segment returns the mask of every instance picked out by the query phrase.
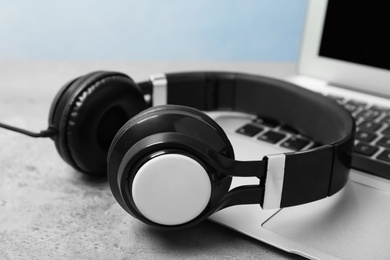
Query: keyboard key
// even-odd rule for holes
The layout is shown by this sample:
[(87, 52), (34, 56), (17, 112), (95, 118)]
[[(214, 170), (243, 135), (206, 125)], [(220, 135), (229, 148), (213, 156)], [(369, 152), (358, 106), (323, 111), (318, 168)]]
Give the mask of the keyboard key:
[(386, 161), (382, 159), (376, 158), (367, 157), (367, 156), (356, 153), (353, 156), (352, 162), (352, 166), (353, 168), (361, 170), (368, 173), (388, 179), (390, 179), (390, 173), (389, 169), (390, 165), (389, 162)]
[(377, 156), (378, 159), (385, 161), (390, 162), (390, 150), (386, 150), (384, 151)]
[(366, 120), (364, 121), (359, 124), (359, 127), (364, 129), (367, 130), (374, 132), (379, 129), (382, 125), (382, 124)]
[(306, 139), (301, 138), (297, 137), (292, 137), (282, 143), (281, 146), (284, 147), (288, 148), (292, 150), (300, 150), (309, 144), (309, 141)]
[(384, 107), (375, 105), (370, 108), (373, 109), (383, 112), (382, 113), (390, 114), (390, 108), (386, 107)]
[(279, 125), (279, 123), (270, 119), (258, 118), (253, 121), (254, 123), (269, 127), (271, 127), (271, 128), (275, 127)]
[(345, 103), (348, 104), (353, 105), (359, 107), (364, 107), (368, 104), (366, 103), (365, 102), (351, 99), (352, 100), (349, 100)]
[(298, 134), (298, 131), (291, 127), (287, 125), (284, 125), (280, 127), (280, 129), (281, 131), (293, 134)]
[(390, 135), (390, 127), (385, 128), (383, 131), (382, 129), (382, 134), (389, 135)]
[(335, 102), (342, 103), (344, 100), (344, 98), (340, 96), (332, 95), (327, 95), (327, 97), (331, 99), (337, 101)]
[(390, 148), (390, 138), (388, 137), (383, 137), (377, 141), (376, 144), (387, 148)]
[(351, 113), (355, 112), (358, 108), (356, 105), (348, 104), (343, 104), (344, 108), (345, 108)]
[(370, 142), (376, 138), (377, 136), (376, 134), (369, 132), (361, 130), (360, 130), (356, 132), (355, 138), (358, 140), (366, 142)]
[(379, 117), (382, 113), (381, 111), (373, 109), (366, 109), (364, 110), (363, 110), (356, 115), (357, 117), (361, 117), (367, 120), (374, 120)]
[(264, 141), (275, 144), (276, 143), (283, 139), (286, 135), (277, 132), (271, 131), (267, 131), (267, 132), (259, 136), (258, 139)]
[(380, 120), (380, 122), (390, 124), (390, 116), (388, 115), (384, 117)]
[(240, 128), (235, 132), (252, 137), (254, 136), (263, 130), (263, 128), (251, 124), (247, 124)]
[(354, 152), (368, 156), (370, 156), (372, 155), (380, 149), (374, 146), (362, 143), (358, 143), (354, 148)]

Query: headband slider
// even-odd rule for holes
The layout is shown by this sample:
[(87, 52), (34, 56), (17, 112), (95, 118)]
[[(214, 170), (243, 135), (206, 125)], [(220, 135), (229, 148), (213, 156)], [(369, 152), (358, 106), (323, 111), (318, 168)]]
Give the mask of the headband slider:
[(264, 209), (276, 209), (281, 207), (282, 194), (283, 188), (285, 169), (285, 164), (286, 158), (285, 154), (278, 154), (274, 155), (269, 155), (264, 157), (268, 162), (267, 167), (267, 171), (266, 175), (265, 186), (264, 199), (262, 207)]
[(153, 104), (154, 106), (167, 104), (167, 90), (168, 82), (165, 74), (156, 74), (150, 76), (150, 82), (152, 83), (153, 87), (153, 92), (152, 96)]

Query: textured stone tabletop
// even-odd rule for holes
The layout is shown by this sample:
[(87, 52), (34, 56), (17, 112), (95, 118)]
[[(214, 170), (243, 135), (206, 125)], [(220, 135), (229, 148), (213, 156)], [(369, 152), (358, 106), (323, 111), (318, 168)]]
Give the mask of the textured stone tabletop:
[[(127, 214), (117, 203), (111, 193), (105, 178), (96, 179), (82, 175), (63, 162), (50, 139), (35, 139), (0, 129), (0, 259), (237, 259), (296, 259), (297, 257), (208, 221), (188, 230), (173, 232), (160, 231), (149, 227)], [(273, 76), (286, 76), (294, 72), (294, 66), (290, 64), (254, 64), (180, 63), (152, 63), (46, 62), (0, 62), (0, 122), (11, 124), (34, 131), (46, 129), (49, 110), (53, 98), (62, 84), (75, 77), (94, 70), (117, 70), (128, 74), (136, 80), (142, 80), (154, 73), (181, 70), (204, 70), (208, 69), (251, 72)]]

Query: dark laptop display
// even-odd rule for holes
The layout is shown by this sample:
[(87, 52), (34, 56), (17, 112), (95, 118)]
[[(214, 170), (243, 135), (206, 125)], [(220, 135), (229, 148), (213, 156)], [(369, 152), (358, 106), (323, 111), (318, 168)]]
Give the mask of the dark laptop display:
[(327, 10), (321, 43), (319, 52), (320, 56), (341, 60), (384, 69), (390, 69), (390, 39), (388, 36), (388, 26), (390, 21), (385, 4), (378, 1), (374, 4), (368, 4), (364, 1), (354, 1), (352, 5), (350, 1), (345, 1), (329, 0)]

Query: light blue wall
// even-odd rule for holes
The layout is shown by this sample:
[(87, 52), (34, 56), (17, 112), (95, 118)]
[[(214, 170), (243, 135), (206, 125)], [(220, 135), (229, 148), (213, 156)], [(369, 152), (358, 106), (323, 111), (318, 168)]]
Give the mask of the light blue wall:
[(0, 0), (0, 60), (28, 59), (33, 60), (115, 60), (142, 61), (146, 60), (201, 61), (296, 61), (298, 54), (307, 0), (137, 0)]

